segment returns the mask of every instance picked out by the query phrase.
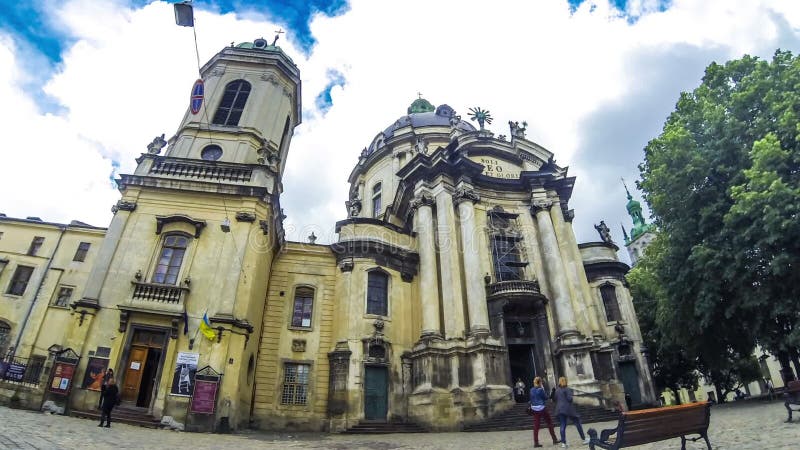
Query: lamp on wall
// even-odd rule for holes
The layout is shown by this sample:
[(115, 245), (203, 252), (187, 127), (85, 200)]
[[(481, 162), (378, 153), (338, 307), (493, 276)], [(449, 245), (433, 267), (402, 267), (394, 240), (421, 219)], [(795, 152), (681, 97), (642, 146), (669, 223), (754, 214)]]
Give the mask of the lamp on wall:
[(226, 233), (230, 232), (230, 225), (231, 223), (228, 217), (225, 217), (220, 226), (221, 226), (221, 230)]

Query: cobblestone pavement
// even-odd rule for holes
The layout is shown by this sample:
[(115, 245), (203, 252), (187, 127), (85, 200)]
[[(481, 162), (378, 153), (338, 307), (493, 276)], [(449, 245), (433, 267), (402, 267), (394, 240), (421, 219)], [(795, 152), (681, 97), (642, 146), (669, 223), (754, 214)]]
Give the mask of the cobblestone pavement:
[[(261, 448), (268, 449), (366, 449), (382, 450), (403, 449), (494, 449), (511, 450), (532, 448), (531, 431), (486, 432), (482, 433), (440, 433), (373, 435), (337, 435), (317, 433), (269, 433), (249, 431), (231, 435), (188, 433), (147, 429), (121, 424), (113, 424), (112, 428), (97, 428), (95, 421), (10, 409), (0, 406), (0, 449), (34, 448), (49, 449), (69, 449), (82, 447), (90, 449), (117, 448), (132, 449), (136, 448), (213, 449)], [(800, 418), (796, 417), (794, 423), (783, 423), (787, 415), (781, 402), (750, 401), (716, 406), (712, 409), (709, 436), (714, 449), (800, 449)], [(642, 450), (679, 449), (680, 439), (635, 447)], [(589, 448), (580, 442), (574, 426), (569, 425), (567, 439), (573, 449)], [(548, 443), (547, 430), (540, 430), (540, 436), (546, 448), (555, 448)], [(705, 444), (700, 441), (687, 444), (687, 449), (705, 449)], [(612, 427), (613, 422), (586, 425), (599, 429)]]

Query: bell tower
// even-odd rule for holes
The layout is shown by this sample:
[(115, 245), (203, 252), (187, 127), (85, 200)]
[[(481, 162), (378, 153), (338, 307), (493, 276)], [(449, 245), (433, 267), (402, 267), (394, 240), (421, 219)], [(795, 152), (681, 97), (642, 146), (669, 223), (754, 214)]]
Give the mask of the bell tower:
[[(187, 416), (176, 419), (198, 429), (212, 429), (223, 421), (234, 428), (248, 424), (253, 385), (253, 367), (258, 348), (267, 289), (274, 256), (283, 241), (282, 214), (280, 205), (281, 181), (294, 127), (301, 122), (300, 70), (279, 47), (258, 39), (222, 49), (201, 68), (201, 78), (192, 90), (191, 104), (172, 138), (156, 137), (137, 161), (134, 174), (122, 174), (117, 181), (121, 196), (81, 298), (72, 305), (82, 319), (71, 341), (80, 354), (90, 354), (98, 348), (110, 348), (109, 366), (118, 372), (124, 400), (151, 409), (156, 416), (165, 411), (186, 411), (186, 387), (173, 381), (176, 364), (187, 364), (185, 380), (192, 380), (189, 371), (202, 368), (209, 373), (224, 373), (217, 392), (218, 403), (226, 406), (212, 416)], [(76, 405), (97, 403), (87, 395), (73, 398)], [(199, 332), (201, 321), (207, 324), (206, 333)]]

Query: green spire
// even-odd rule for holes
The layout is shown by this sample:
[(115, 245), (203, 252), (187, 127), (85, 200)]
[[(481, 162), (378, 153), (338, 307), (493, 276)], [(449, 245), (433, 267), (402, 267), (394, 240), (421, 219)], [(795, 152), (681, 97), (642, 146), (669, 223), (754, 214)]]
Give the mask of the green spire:
[(418, 94), (419, 98), (417, 99), (408, 107), (407, 112), (408, 114), (429, 112), (433, 112), (435, 109), (433, 105), (429, 102), (421, 97), (421, 94)]
[(642, 213), (641, 203), (633, 199), (623, 179), (622, 178), (623, 185), (625, 188), (628, 201), (626, 207), (627, 210), (632, 219), (634, 226), (631, 230), (629, 240), (626, 235), (625, 241), (626, 245), (635, 240), (642, 235), (652, 229), (652, 224), (648, 224), (646, 223)]

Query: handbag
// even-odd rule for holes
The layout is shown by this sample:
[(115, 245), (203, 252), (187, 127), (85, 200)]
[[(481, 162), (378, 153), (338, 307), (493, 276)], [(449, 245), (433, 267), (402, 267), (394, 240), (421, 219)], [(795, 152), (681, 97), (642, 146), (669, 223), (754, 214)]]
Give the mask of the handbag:
[(531, 402), (529, 402), (526, 409), (526, 413), (531, 416), (534, 415), (534, 410), (533, 412), (532, 407), (530, 403)]

